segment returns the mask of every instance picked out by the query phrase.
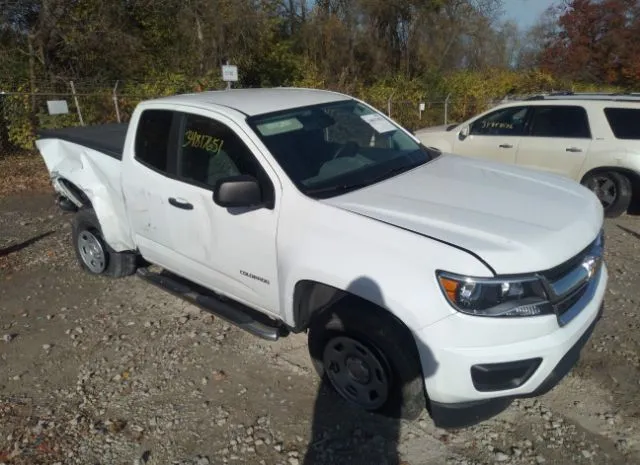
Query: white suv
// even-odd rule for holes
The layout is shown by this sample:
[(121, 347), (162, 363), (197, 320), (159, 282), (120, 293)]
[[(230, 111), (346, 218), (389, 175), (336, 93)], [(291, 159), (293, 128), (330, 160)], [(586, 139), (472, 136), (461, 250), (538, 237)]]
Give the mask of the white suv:
[(640, 97), (632, 94), (564, 94), (560, 95), (542, 95), (499, 105), (460, 124), (421, 129), (415, 133), (424, 145), (465, 156), (476, 157), (552, 172), (568, 177), (583, 184), (595, 193), (601, 202), (607, 217), (616, 217), (626, 212), (631, 203), (633, 187), (640, 178)]

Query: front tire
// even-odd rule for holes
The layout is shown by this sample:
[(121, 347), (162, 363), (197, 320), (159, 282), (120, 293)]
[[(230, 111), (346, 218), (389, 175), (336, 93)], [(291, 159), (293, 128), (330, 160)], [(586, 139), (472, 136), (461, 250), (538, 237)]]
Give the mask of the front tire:
[(583, 180), (582, 184), (593, 192), (601, 202), (603, 207), (605, 216), (609, 218), (619, 217), (627, 211), (632, 199), (632, 183), (628, 177), (620, 173), (612, 171), (594, 173), (589, 175)]
[(313, 365), (321, 379), (344, 400), (364, 410), (393, 418), (416, 419), (427, 405), (419, 356), (411, 333), (392, 316), (372, 305), (367, 304), (356, 298), (347, 297), (340, 303), (312, 317), (309, 328), (308, 346)]
[(130, 252), (117, 252), (110, 247), (104, 239), (98, 219), (93, 209), (82, 209), (75, 214), (72, 224), (72, 235), (73, 245), (77, 260), (84, 271), (91, 274), (117, 278), (131, 275), (136, 271), (137, 263), (137, 254)]

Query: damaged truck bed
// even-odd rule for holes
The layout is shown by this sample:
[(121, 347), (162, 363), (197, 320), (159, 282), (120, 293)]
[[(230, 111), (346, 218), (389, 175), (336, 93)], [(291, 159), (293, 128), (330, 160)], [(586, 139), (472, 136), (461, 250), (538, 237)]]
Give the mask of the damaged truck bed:
[(120, 187), (123, 154), (129, 123), (114, 123), (92, 126), (39, 130), (37, 144), (40, 150), (44, 150), (47, 156), (43, 157), (51, 178), (52, 184), (58, 196), (57, 203), (64, 211), (74, 211), (83, 207), (93, 208), (105, 217), (101, 219), (101, 227), (104, 234), (109, 234), (112, 247), (121, 250), (131, 246), (131, 239), (119, 220), (125, 213), (123, 199)]

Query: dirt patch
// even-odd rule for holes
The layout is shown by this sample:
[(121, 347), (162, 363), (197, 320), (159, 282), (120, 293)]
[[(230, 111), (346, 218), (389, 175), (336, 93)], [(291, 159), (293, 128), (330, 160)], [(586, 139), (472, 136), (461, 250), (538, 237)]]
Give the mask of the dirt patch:
[(41, 156), (36, 153), (27, 153), (16, 155), (0, 155), (0, 172), (2, 176), (0, 180), (0, 197), (18, 194), (30, 195), (53, 192), (49, 179), (45, 164)]
[(640, 299), (640, 240), (631, 232), (640, 232), (640, 218), (628, 217), (606, 222), (607, 258), (611, 278), (605, 314), (584, 350), (578, 367), (546, 396), (518, 402), (498, 416), (475, 427), (447, 432), (434, 427), (426, 413), (416, 422), (394, 422), (353, 410), (321, 387), (310, 366), (304, 333), (272, 343), (261, 341), (133, 277), (118, 280), (96, 278), (79, 271), (70, 243), (69, 215), (56, 209), (51, 194), (0, 198), (0, 263), (0, 316), (0, 461), (9, 464), (226, 464), (303, 465), (320, 464), (467, 465), (492, 464), (640, 464), (639, 371), (640, 338), (637, 306)]

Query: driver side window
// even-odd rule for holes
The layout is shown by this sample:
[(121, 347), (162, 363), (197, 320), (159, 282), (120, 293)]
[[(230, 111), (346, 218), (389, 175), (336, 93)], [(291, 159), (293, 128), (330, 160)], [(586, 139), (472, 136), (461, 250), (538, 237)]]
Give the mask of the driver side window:
[(473, 122), (470, 128), (470, 135), (497, 136), (520, 136), (524, 134), (526, 119), (528, 115), (528, 107), (517, 106), (501, 109), (491, 113)]
[(246, 174), (259, 179), (260, 171), (259, 164), (250, 150), (236, 134), (232, 129), (217, 121), (203, 116), (192, 114), (185, 114), (183, 127), (180, 133), (178, 143), (179, 154), (178, 159), (178, 176), (185, 181), (207, 188), (215, 188), (216, 181), (221, 178)]

